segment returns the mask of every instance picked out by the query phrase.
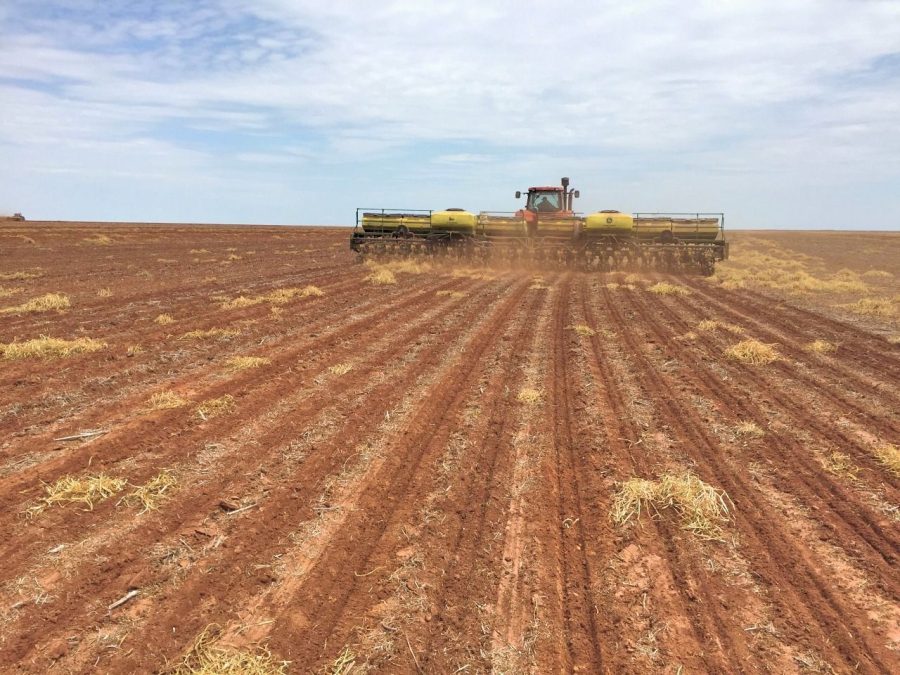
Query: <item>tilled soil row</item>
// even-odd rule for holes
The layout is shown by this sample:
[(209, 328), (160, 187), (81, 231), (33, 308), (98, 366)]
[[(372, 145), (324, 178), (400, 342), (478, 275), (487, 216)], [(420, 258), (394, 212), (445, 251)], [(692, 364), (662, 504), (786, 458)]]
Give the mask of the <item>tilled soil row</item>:
[[(772, 341), (779, 344), (778, 349), (789, 357), (809, 367), (809, 373), (780, 361), (773, 365), (783, 376), (798, 380), (806, 391), (810, 391), (823, 398), (836, 409), (853, 416), (862, 423), (887, 427), (893, 432), (897, 431), (897, 396), (883, 385), (885, 372), (880, 373), (880, 379), (873, 381), (843, 367), (833, 359), (829, 359), (826, 368), (821, 368), (822, 359), (816, 360), (800, 347), (781, 340), (780, 330), (783, 324), (774, 323), (764, 326), (755, 321), (749, 323), (747, 315), (719, 302), (715, 316), (724, 315), (744, 326), (765, 342)], [(867, 398), (872, 397), (879, 399), (883, 404), (865, 406), (860, 404), (859, 397), (848, 397), (843, 393), (852, 390), (863, 391)], [(688, 298), (683, 300), (687, 304), (693, 303), (698, 315), (709, 314), (709, 300), (703, 305)], [(843, 358), (843, 353), (835, 357)]]
[[(179, 660), (208, 626), (226, 649), (265, 647), (292, 672), (328, 672), (343, 658), (371, 672), (729, 672), (819, 670), (889, 672), (895, 669), (900, 592), (896, 577), (898, 480), (872, 455), (874, 441), (896, 442), (900, 360), (888, 342), (834, 320), (776, 304), (751, 291), (727, 291), (701, 281), (650, 275), (692, 288), (690, 297), (659, 297), (621, 284), (621, 275), (495, 273), (397, 272), (398, 284), (374, 287), (346, 249), (346, 231), (50, 225), (30, 230), (36, 245), (14, 236), (15, 270), (44, 268), (41, 278), (2, 282), (10, 306), (44, 292), (68, 292), (74, 305), (66, 312), (1, 317), (0, 341), (46, 333), (87, 334), (111, 343), (106, 351), (58, 362), (0, 362), (1, 506), (0, 670), (9, 672), (154, 672)], [(625, 526), (610, 520), (616, 492), (630, 478), (652, 479), (687, 469), (729, 495), (735, 508), (719, 540), (703, 541), (682, 527), (675, 510), (649, 507)], [(101, 470), (142, 484), (166, 468), (179, 483), (157, 510), (144, 513), (109, 498), (90, 511), (55, 506), (27, 522), (20, 513), (42, 493), (41, 480)], [(756, 369), (725, 359), (722, 351), (739, 337), (695, 328), (707, 317), (737, 324), (751, 337), (777, 343), (786, 361)], [(291, 300), (275, 315), (267, 304), (226, 310), (215, 300), (308, 284), (320, 286), (325, 297)], [(235, 326), (241, 334), (220, 342), (171, 341), (187, 330)], [(151, 394), (171, 389), (191, 401), (186, 407), (153, 412), (142, 410)], [(231, 413), (202, 421), (193, 406), (228, 393), (236, 398)], [(860, 472), (856, 480), (827, 471), (822, 460), (832, 450), (848, 454)], [(222, 360), (235, 355), (263, 356), (271, 363), (223, 377)], [(51, 439), (92, 426), (111, 430), (92, 442), (61, 445)], [(834, 355), (809, 354), (803, 347), (819, 337), (839, 345)], [(734, 428), (752, 421), (765, 432), (760, 438), (740, 437)], [(140, 593), (118, 608), (106, 608), (132, 588)], [(143, 343), (145, 352), (125, 359), (126, 345)], [(177, 317), (169, 327), (152, 322), (162, 312)]]
[[(306, 363), (304, 371), (293, 376), (295, 394), (279, 403), (279, 407), (291, 402), (291, 411), (296, 420), (303, 409), (301, 405), (314, 409), (318, 408), (317, 402), (322, 395), (337, 396), (381, 362), (390, 362), (424, 331), (465, 301), (440, 302), (425, 312), (412, 301), (428, 299), (426, 295), (405, 296), (409, 308), (395, 307), (395, 318), (404, 316), (401, 310), (409, 314), (410, 330), (393, 334), (386, 331), (380, 323), (364, 324), (365, 331), (356, 334), (355, 339), (371, 340), (369, 356), (374, 360), (360, 363), (351, 377), (327, 379), (325, 389), (314, 384), (325, 372), (335, 357), (341, 358), (359, 351), (351, 340), (342, 340), (336, 348), (314, 351), (315, 356)], [(196, 447), (208, 433), (208, 425), (194, 424), (188, 417), (180, 434), (178, 443), (162, 443), (159, 447), (149, 448), (136, 459), (127, 454), (122, 457), (130, 482), (139, 485), (162, 467), (168, 467), (182, 454), (185, 446)], [(40, 522), (41, 535), (35, 539), (31, 547), (17, 546), (4, 552), (12, 570), (21, 565), (20, 559), (39, 551), (43, 545), (59, 541), (63, 528), (69, 538), (111, 517), (115, 510), (114, 503), (106, 502), (79, 519), (75, 531), (67, 514), (59, 512), (47, 514)], [(247, 392), (241, 400), (240, 414), (217, 419), (216, 433), (219, 438), (225, 438), (254, 420), (271, 415), (272, 377), (258, 376), (255, 380), (258, 387)], [(108, 455), (103, 463), (111, 473), (116, 473), (116, 465)], [(21, 523), (14, 520), (4, 526), (15, 530)], [(283, 389), (284, 383), (282, 378), (274, 384), (276, 389)], [(412, 323), (413, 316), (423, 320), (421, 324)]]
[[(311, 359), (358, 353), (355, 341), (364, 342), (369, 336), (382, 334), (390, 321), (412, 319), (421, 310), (417, 304), (432, 297), (432, 305), (451, 300), (435, 298), (435, 290), (459, 288), (458, 282), (440, 282), (415, 293), (398, 296), (390, 303), (374, 303), (368, 313), (356, 314), (353, 321), (335, 323), (327, 313), (321, 323), (310, 326), (301, 323), (276, 340), (253, 346), (252, 355), (270, 359), (270, 363), (222, 378), (219, 364), (209, 362), (167, 381), (160, 389), (186, 393), (194, 401), (216, 398), (239, 391), (239, 403), (244, 406), (263, 399), (252, 396), (256, 390), (277, 390), (283, 377), (290, 377), (294, 370), (306, 370)], [(0, 479), (3, 494), (9, 496), (26, 494), (27, 483), (38, 486), (37, 479), (48, 482), (65, 473), (77, 470), (87, 464), (88, 457), (97, 456), (100, 468), (112, 465), (121, 458), (154, 453), (174, 433), (184, 436), (181, 442), (190, 442), (192, 436), (201, 436), (206, 431), (197, 421), (196, 411), (190, 406), (148, 413), (144, 409), (156, 385), (149, 388), (137, 386), (124, 398), (91, 414), (83, 422), (84, 428), (105, 428), (111, 431), (90, 443), (63, 447), (53, 441), (56, 431), (28, 438), (9, 451), (11, 455), (42, 452), (49, 446), (64, 450), (63, 454), (52, 454), (44, 461), (16, 474)], [(219, 425), (238, 424), (236, 419), (225, 418), (219, 420)], [(242, 347), (237, 346), (225, 353), (248, 353)], [(137, 435), (142, 439), (138, 444), (124, 441)], [(135, 410), (144, 412), (135, 418)], [(332, 359), (330, 365), (340, 362)]]
[[(271, 643), (289, 650), (292, 657), (305, 664), (333, 659), (343, 645), (329, 642), (329, 637), (344, 615), (356, 616), (355, 603), (362, 603), (358, 610), (370, 605), (370, 599), (363, 590), (384, 582), (388, 569), (382, 558), (394, 559), (394, 541), (388, 534), (420, 507), (423, 498), (428, 492), (434, 467), (453, 429), (458, 426), (461, 409), (468, 390), (480, 375), (480, 369), (513, 317), (519, 315), (524, 322), (527, 305), (524, 301), (528, 288), (526, 280), (505, 302), (500, 311), (485, 321), (454, 356), (448, 368), (417, 401), (407, 423), (384, 451), (384, 461), (356, 497), (350, 515), (330, 541), (327, 549), (293, 591), (292, 599), (275, 616), (277, 622), (292, 614), (315, 618), (304, 643), (291, 645), (277, 638)], [(378, 570), (369, 576), (359, 577), (372, 570)]]
[[(889, 525), (852, 491), (821, 469), (821, 464), (801, 441), (787, 432), (769, 432), (765, 441), (755, 448), (759, 458), (765, 459), (778, 478), (776, 485), (781, 491), (798, 496), (803, 503), (835, 516), (819, 522), (830, 533), (829, 540), (839, 547), (846, 547), (847, 554), (857, 559), (863, 568), (875, 574), (877, 584), (895, 601), (900, 600), (900, 588), (894, 578), (893, 570), (900, 561), (897, 556), (900, 544), (896, 528)], [(706, 346), (687, 361), (679, 372), (688, 387), (706, 397), (715, 396), (732, 415), (734, 421), (752, 421), (764, 428), (769, 417), (749, 399), (722, 385), (704, 366), (704, 361), (713, 359), (714, 353)], [(686, 324), (679, 314), (666, 305), (661, 312), (668, 317), (668, 327), (659, 321), (660, 307), (658, 303), (649, 303), (643, 298), (630, 296), (631, 303), (643, 306), (638, 310), (646, 321), (641, 324), (650, 328), (658, 339), (669, 342)], [(749, 382), (759, 377), (752, 369), (732, 365), (733, 381)], [(790, 422), (793, 427), (810, 427), (808, 410)], [(791, 409), (788, 402), (776, 396), (776, 402), (783, 408)], [(772, 387), (760, 382), (757, 387), (772, 394)], [(860, 539), (867, 547), (868, 553), (860, 550)]]
[[(131, 311), (127, 317), (121, 317), (121, 308), (117, 304), (115, 326), (122, 326), (112, 333), (87, 330), (82, 325), (70, 325), (62, 331), (68, 317), (65, 313), (54, 320), (52, 330), (40, 331), (53, 337), (64, 337), (85, 335), (105, 342), (110, 346), (98, 354), (78, 359), (67, 366), (35, 378), (29, 376), (31, 369), (28, 363), (13, 364), (2, 372), (0, 384), (5, 384), (6, 397), (0, 397), (0, 405), (22, 401), (23, 395), (36, 402), (49, 392), (57, 392), (64, 388), (68, 396), (77, 396), (88, 387), (92, 397), (114, 392), (121, 382), (127, 382), (132, 374), (141, 374), (147, 365), (163, 359), (167, 369), (203, 367), (203, 358), (198, 359), (189, 342), (180, 339), (177, 350), (164, 352), (153, 349), (154, 345), (170, 343), (176, 332), (240, 327), (246, 333), (259, 332), (272, 322), (268, 303), (237, 309), (223, 309), (213, 300), (198, 300), (196, 290), (189, 291), (179, 314), (190, 316), (190, 325), (181, 319), (174, 324), (160, 325), (154, 322), (155, 316), (164, 312), (160, 307), (153, 308), (142, 318), (139, 312)], [(317, 278), (326, 297), (324, 301), (317, 299), (296, 300), (281, 309), (286, 313), (306, 311), (316, 318), (318, 312), (333, 319), (343, 313), (337, 305), (338, 301), (370, 300), (373, 305), (378, 301), (368, 296), (360, 297), (356, 291), (364, 281), (362, 277), (356, 279), (338, 279), (328, 284)], [(124, 351), (133, 344), (144, 348), (144, 353), (126, 357)], [(18, 412), (8, 420), (20, 427), (29, 423)], [(334, 278), (333, 268), (327, 270), (324, 278)], [(253, 321), (265, 323), (258, 326), (246, 325)], [(96, 367), (98, 361), (106, 365), (101, 369)], [(293, 284), (280, 284), (275, 288), (283, 288)], [(88, 310), (78, 307), (79, 314)], [(29, 337), (37, 337), (33, 330)]]
[[(637, 622), (645, 633), (633, 637), (631, 646), (634, 651), (651, 632), (671, 657), (690, 669), (727, 671), (735, 669), (747, 660), (749, 653), (745, 634), (735, 622), (733, 604), (724, 605), (718, 598), (736, 593), (704, 568), (695, 547), (668, 519), (652, 519), (647, 523), (642, 523), (638, 540), (644, 558), (664, 561), (665, 568), (657, 570), (661, 577), (650, 580), (654, 605), (646, 622)], [(646, 447), (645, 431), (638, 422), (634, 406), (626, 401), (624, 388), (620, 383), (626, 375), (612, 367), (619, 358), (611, 348), (608, 330), (619, 336), (630, 330), (628, 325), (616, 320), (616, 315), (590, 301), (588, 281), (582, 280), (578, 289), (578, 312), (593, 333), (586, 337), (590, 345), (588, 367), (602, 392), (603, 405), (597, 406), (604, 423), (602, 432), (609, 458), (587, 455), (582, 473), (589, 476), (616, 468), (620, 480), (635, 478), (653, 479), (662, 469), (674, 467)], [(600, 615), (608, 621), (607, 634), (623, 636), (641, 607), (614, 605)], [(613, 558), (631, 555), (632, 543), (629, 537), (620, 535), (612, 554), (603, 558), (607, 565), (614, 564)], [(680, 616), (682, 620), (661, 630), (655, 624), (654, 614), (661, 616)], [(607, 487), (603, 510), (597, 513), (593, 527), (607, 520), (611, 505)], [(624, 589), (614, 588), (615, 596), (608, 601), (618, 604), (623, 601)], [(597, 532), (591, 541), (610, 536), (608, 532)], [(626, 371), (634, 363), (630, 359), (620, 366)], [(646, 599), (640, 598), (640, 606), (646, 606)], [(742, 602), (752, 604), (746, 596)]]
[[(266, 467), (266, 471), (274, 474), (275, 489), (286, 491), (283, 498), (277, 499), (277, 492), (270, 494), (260, 508), (254, 511), (250, 519), (242, 519), (242, 528), (230, 535), (229, 553), (235, 547), (239, 552), (243, 546), (234, 537), (246, 538), (250, 537), (249, 541), (265, 541), (267, 546), (276, 545), (278, 536), (273, 536), (280, 528), (289, 527), (289, 523), (284, 521), (284, 515), (274, 518), (266, 513), (279, 514), (284, 505), (294, 505), (294, 501), (284, 501), (296, 499), (297, 495), (292, 494), (294, 487), (290, 481), (286, 483), (277, 481), (277, 473), (272, 470), (278, 465), (270, 459), (271, 453), (284, 444), (290, 437), (291, 432), (300, 433), (302, 429), (303, 412), (297, 410), (293, 411), (302, 423), (286, 429), (276, 426), (266, 435), (261, 436), (257, 442), (259, 446), (272, 449), (256, 458), (254, 462), (261, 467)], [(154, 625), (164, 624), (160, 631), (161, 637), (169, 635), (169, 626), (165, 622), (166, 617), (175, 622), (195, 600), (197, 596), (190, 593), (185, 585), (193, 576), (201, 597), (207, 597), (215, 592), (215, 585), (209, 569), (203, 570), (198, 561), (197, 572), (189, 575), (188, 579), (179, 584), (179, 589), (184, 595), (185, 606), (180, 608), (176, 606), (173, 613), (166, 612), (162, 617), (154, 617)], [(236, 485), (218, 485), (206, 485), (201, 495), (185, 495), (189, 502), (182, 501), (177, 507), (178, 512), (194, 513), (201, 514), (209, 514), (217, 499), (223, 494), (231, 494)], [(142, 566), (146, 564), (140, 556), (124, 555), (128, 563), (118, 574), (119, 579), (127, 579), (130, 573), (140, 573)], [(328, 463), (324, 466), (339, 467), (339, 455), (327, 452), (325, 448), (318, 448), (315, 455)], [(227, 586), (233, 584), (240, 586), (241, 578), (234, 579), (229, 573), (230, 566), (222, 562), (212, 565), (216, 569), (221, 569), (224, 575), (223, 582)], [(368, 396), (378, 395), (376, 402), (384, 397), (397, 382), (385, 381)], [(118, 544), (115, 552), (106, 552), (106, 556), (114, 559), (123, 554), (123, 549), (127, 550), (130, 543), (126, 541)], [(364, 380), (367, 368), (363, 367), (355, 378), (348, 375), (345, 388), (349, 388), (351, 382)], [(368, 398), (359, 399), (348, 391), (347, 401), (364, 408)], [(435, 344), (429, 358), (440, 359), (441, 345)], [(254, 558), (263, 562), (271, 559), (271, 554), (267, 557), (263, 551), (254, 553)], [(179, 633), (176, 645), (186, 643), (192, 636)], [(484, 310), (483, 305), (472, 307), (469, 313), (474, 317)], [(255, 471), (243, 461), (241, 468), (243, 473), (252, 475)], [(369, 368), (378, 367), (377, 351)], [(308, 459), (303, 465), (304, 470), (311, 470), (313, 466)], [(312, 490), (316, 487), (314, 483), (304, 484), (304, 490)], [(144, 627), (148, 635), (154, 635), (152, 627)], [(427, 323), (423, 326), (417, 326), (420, 332), (428, 329)], [(407, 377), (416, 376), (417, 370), (411, 372)], [(315, 407), (311, 407), (308, 414), (315, 412)], [(419, 367), (426, 365), (416, 362), (412, 362)], [(188, 532), (192, 531), (191, 524), (187, 524)], [(168, 507), (170, 511), (176, 508), (174, 504)], [(193, 529), (203, 526), (201, 521)], [(448, 314), (449, 318), (457, 318), (452, 314)], [(348, 427), (357, 431), (360, 427)], [(146, 657), (149, 655), (140, 653), (137, 655)], [(345, 447), (342, 442), (336, 447)], [(165, 526), (160, 524), (160, 529), (165, 530)], [(377, 408), (369, 412), (376, 414)], [(181, 528), (173, 531), (181, 533)], [(363, 424), (362, 431), (367, 428)], [(360, 421), (365, 422), (364, 416)], [(342, 453), (346, 456), (346, 450)]]
[(735, 291), (717, 287), (713, 290), (705, 283), (689, 279), (678, 281), (690, 287), (706, 301), (721, 309), (730, 309), (741, 314), (746, 320), (763, 319), (762, 325), (778, 326), (779, 330), (790, 331), (798, 342), (810, 342), (816, 339), (825, 338), (844, 347), (843, 352), (864, 370), (879, 378), (887, 374), (894, 383), (900, 376), (900, 350), (883, 339), (858, 328), (817, 313), (804, 309), (775, 302), (761, 293), (746, 289)]
[[(707, 482), (725, 489), (738, 507), (734, 522), (742, 538), (742, 549), (756, 572), (772, 592), (770, 596), (780, 615), (790, 626), (789, 635), (803, 642), (811, 627), (817, 627), (817, 644), (813, 645), (832, 663), (842, 663), (848, 668), (863, 668), (867, 672), (883, 672), (894, 659), (879, 635), (834, 592), (823, 571), (810, 552), (797, 543), (780, 537), (779, 514), (768, 505), (755, 486), (748, 484), (727, 465), (715, 443), (705, 431), (704, 421), (691, 406), (680, 402), (677, 388), (658, 371), (634, 337), (627, 340), (635, 361), (640, 364), (641, 375), (668, 424), (681, 440), (686, 452), (696, 460), (696, 472)], [(625, 322), (608, 290), (604, 290), (605, 301), (621, 322)], [(690, 352), (673, 341), (673, 350), (679, 359), (690, 360)], [(639, 325), (647, 325), (651, 320), (647, 312), (639, 316)]]
[[(760, 385), (753, 390), (761, 393), (777, 405), (779, 412), (791, 414), (795, 428), (817, 436), (828, 445), (845, 452), (852, 452), (855, 461), (868, 469), (876, 484), (886, 484), (886, 497), (893, 502), (897, 501), (899, 480), (876, 461), (871, 451), (871, 444), (856, 435), (844, 431), (833, 421), (846, 414), (847, 408), (842, 398), (835, 403), (834, 397), (815, 383), (827, 376), (828, 363), (810, 369), (811, 374), (799, 373), (797, 369), (783, 364), (776, 367), (771, 374), (764, 370), (732, 363), (721, 358), (725, 345), (721, 340), (712, 335), (709, 339), (720, 347), (718, 351), (705, 341), (696, 341), (706, 359), (694, 359), (692, 366), (695, 371), (703, 373), (707, 380), (707, 392), (717, 400), (730, 393), (730, 389), (714, 379), (706, 364), (716, 362), (732, 376), (732, 382), (742, 382), (751, 377)], [(863, 424), (868, 433), (887, 439), (896, 437), (890, 418), (896, 416), (887, 395), (874, 393), (866, 408), (854, 405), (858, 417), (869, 420), (870, 424)], [(706, 312), (692, 300), (678, 301), (680, 313), (672, 309), (668, 303), (660, 303), (652, 308), (657, 314), (661, 309), (681, 331), (692, 325), (682, 317), (684, 313), (690, 312), (696, 317), (702, 317)], [(762, 411), (757, 410), (751, 420), (766, 426)], [(798, 442), (792, 454), (810, 455)], [(812, 406), (801, 400), (798, 391), (814, 399)], [(679, 337), (676, 333), (664, 336), (667, 343)], [(805, 473), (818, 474), (823, 472), (810, 470), (816, 465), (811, 464)], [(796, 378), (809, 386), (797, 388)]]

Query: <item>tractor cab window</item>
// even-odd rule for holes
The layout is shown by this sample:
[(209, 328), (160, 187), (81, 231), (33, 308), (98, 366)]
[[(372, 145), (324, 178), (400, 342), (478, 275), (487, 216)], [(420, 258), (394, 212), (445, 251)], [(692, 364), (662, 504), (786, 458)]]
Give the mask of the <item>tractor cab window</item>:
[(557, 191), (536, 191), (531, 193), (528, 206), (528, 209), (539, 212), (554, 212), (560, 210), (560, 193)]

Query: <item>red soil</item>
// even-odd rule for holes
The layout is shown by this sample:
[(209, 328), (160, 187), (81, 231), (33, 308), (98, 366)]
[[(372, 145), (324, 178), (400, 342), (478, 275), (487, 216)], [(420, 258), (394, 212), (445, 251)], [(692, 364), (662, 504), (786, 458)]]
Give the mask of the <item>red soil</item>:
[[(349, 250), (346, 230), (315, 228), (144, 226), (28, 222), (3, 225), (0, 242), (0, 310), (52, 291), (70, 296), (68, 311), (0, 314), (0, 344), (39, 337), (93, 337), (108, 344), (102, 351), (55, 360), (0, 360), (0, 669), (4, 672), (154, 672), (176, 665), (205, 628), (215, 623), (218, 643), (230, 649), (267, 649), (292, 672), (320, 672), (343, 653), (380, 672), (681, 672), (827, 671), (876, 673), (900, 670), (900, 481), (874, 455), (873, 446), (900, 439), (900, 351), (884, 339), (833, 318), (784, 306), (750, 290), (727, 291), (705, 281), (650, 275), (625, 286), (625, 276), (551, 272), (537, 285), (532, 273), (453, 274), (449, 269), (397, 272), (397, 285), (374, 285)], [(728, 495), (734, 507), (721, 540), (705, 541), (684, 530), (671, 509), (645, 512), (635, 524), (619, 527), (609, 516), (620, 483), (687, 469)], [(112, 496), (88, 510), (70, 505), (25, 515), (60, 476), (104, 472), (141, 486), (165, 468), (179, 481), (167, 498), (146, 514)], [(703, 318), (739, 325), (747, 336), (777, 345), (783, 359), (769, 366), (750, 366), (724, 358), (724, 349), (741, 339), (728, 331), (698, 331)], [(311, 284), (324, 296), (229, 309), (224, 301)], [(195, 410), (199, 402), (229, 394), (234, 409), (204, 420)], [(152, 394), (174, 390), (190, 404), (167, 410), (147, 409)], [(645, 290), (660, 279), (689, 287), (690, 295), (660, 297)], [(225, 361), (246, 354), (267, 359), (260, 367), (231, 372)], [(238, 330), (231, 338), (184, 339), (184, 332), (216, 328)], [(824, 468), (834, 451), (850, 459), (854, 475)], [(820, 356), (803, 348), (815, 338), (834, 342), (838, 351)], [(751, 438), (734, 432), (740, 422), (755, 422), (765, 434)], [(55, 441), (89, 428), (108, 432), (89, 440)], [(525, 387), (539, 392), (533, 404), (518, 399)], [(136, 597), (110, 610), (131, 589)]]

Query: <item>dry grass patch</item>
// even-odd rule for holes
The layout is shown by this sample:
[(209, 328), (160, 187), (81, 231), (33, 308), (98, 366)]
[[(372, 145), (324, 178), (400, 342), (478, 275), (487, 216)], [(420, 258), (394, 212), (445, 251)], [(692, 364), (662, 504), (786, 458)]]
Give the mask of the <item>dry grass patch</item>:
[(140, 345), (130, 345), (127, 350), (127, 356), (131, 357), (136, 356), (144, 352), (144, 348)]
[(751, 421), (743, 421), (736, 425), (734, 429), (735, 434), (741, 437), (750, 438), (759, 438), (765, 435), (764, 430), (755, 423)]
[(32, 517), (37, 515), (46, 509), (55, 505), (82, 504), (86, 506), (86, 510), (92, 510), (95, 504), (112, 496), (124, 489), (127, 483), (125, 479), (111, 477), (103, 473), (78, 477), (69, 475), (61, 477), (52, 484), (44, 484), (46, 494), (39, 503), (29, 508), (27, 514)]
[(111, 289), (107, 288), (100, 288), (97, 293), (98, 297), (109, 298), (107, 297), (112, 297), (113, 293), (112, 293)]
[(350, 675), (356, 666), (356, 657), (349, 647), (345, 647), (336, 658), (334, 662), (329, 665), (325, 671), (326, 675)]
[(567, 327), (567, 329), (575, 331), (578, 335), (583, 336), (593, 336), (597, 333), (589, 326), (585, 324), (575, 324)]
[(846, 304), (841, 306), (855, 313), (862, 315), (871, 317), (888, 318), (895, 316), (897, 312), (892, 300), (887, 298), (863, 298), (854, 303)]
[[(496, 279), (497, 275), (483, 269), (465, 268), (453, 268), (450, 273), (451, 276), (455, 278), (467, 278), (472, 280), (491, 281)], [(536, 281), (542, 281), (542, 279), (537, 278)]]
[(227, 394), (220, 397), (205, 400), (198, 405), (196, 409), (198, 415), (204, 420), (229, 413), (235, 408), (235, 398), (231, 395)]
[(161, 325), (169, 325), (175, 322), (173, 317), (169, 314), (164, 313), (157, 316), (154, 320), (155, 323)]
[(395, 275), (391, 270), (384, 267), (377, 267), (367, 276), (367, 280), (376, 285), (389, 285), (397, 283)]
[(341, 363), (329, 367), (329, 372), (333, 375), (341, 376), (346, 374), (352, 370), (353, 366), (347, 363)]
[(873, 453), (878, 461), (888, 469), (892, 473), (897, 476), (900, 476), (900, 449), (895, 445), (887, 443), (883, 443), (873, 447)]
[(241, 295), (233, 299), (223, 302), (221, 306), (224, 309), (232, 309), (243, 308), (261, 304), (264, 300), (260, 297), (248, 297)]
[(321, 297), (325, 295), (324, 291), (323, 291), (318, 287), (314, 285), (306, 285), (299, 293), (300, 297)]
[(827, 278), (816, 277), (808, 272), (806, 263), (807, 257), (792, 253), (774, 250), (767, 252), (736, 250), (728, 261), (717, 266), (713, 279), (728, 289), (751, 287), (769, 288), (795, 294), (820, 293), (865, 293), (870, 289), (855, 271), (844, 269)]
[(24, 289), (16, 287), (18, 288), (0, 288), (0, 299), (8, 297), (20, 293)]
[(198, 637), (182, 660), (172, 671), (173, 675), (285, 675), (289, 662), (277, 661), (266, 648), (259, 646), (254, 651), (238, 650), (216, 644), (220, 628), (214, 624), (207, 627)]
[(531, 388), (524, 388), (517, 394), (517, 400), (523, 403), (530, 405), (535, 404), (541, 400), (542, 396), (541, 392), (539, 390)]
[(74, 354), (95, 352), (106, 347), (106, 343), (90, 338), (81, 338), (70, 340), (41, 336), (41, 337), (23, 342), (15, 342), (6, 344), (0, 343), (0, 354), (6, 359), (12, 360), (28, 358), (39, 358), (48, 359), (68, 357)]
[(257, 296), (246, 296), (242, 295), (222, 303), (223, 309), (228, 309), (243, 308), (258, 305), (264, 303), (268, 303), (274, 306), (286, 304), (295, 298), (318, 297), (324, 296), (324, 292), (316, 286), (311, 285), (301, 288), (289, 287), (276, 289), (265, 294)]
[(20, 271), (16, 272), (0, 272), (0, 281), (11, 281), (35, 279), (41, 277), (43, 273), (39, 271), (30, 272), (28, 271)]
[(817, 339), (803, 346), (805, 350), (812, 353), (823, 354), (833, 353), (837, 350), (837, 346), (830, 342), (824, 339)]
[(656, 481), (633, 479), (626, 481), (615, 495), (610, 516), (616, 524), (623, 525), (633, 519), (638, 520), (643, 510), (653, 510), (652, 518), (668, 508), (673, 508), (680, 517), (682, 527), (703, 539), (721, 540), (723, 525), (731, 519), (729, 506), (730, 500), (724, 491), (711, 486), (689, 471), (676, 474), (668, 473)]
[(236, 336), (241, 332), (234, 329), (213, 328), (206, 330), (197, 329), (183, 334), (179, 339), (188, 340), (210, 339), (213, 338), (224, 339)]
[(738, 325), (714, 320), (702, 320), (697, 326), (698, 331), (711, 332), (719, 330), (724, 330), (732, 333), (733, 334), (740, 335), (744, 334), (745, 330), (744, 328)]
[(47, 294), (34, 298), (20, 305), (6, 308), (0, 310), (0, 314), (6, 314), (33, 313), (56, 310), (63, 310), (69, 308), (71, 304), (68, 296), (60, 293), (47, 293)]
[(858, 477), (859, 468), (848, 455), (838, 452), (832, 452), (821, 461), (825, 469), (834, 474), (850, 480), (856, 480)]
[(170, 496), (170, 492), (177, 486), (177, 480), (170, 470), (164, 470), (142, 486), (138, 486), (119, 501), (129, 506), (141, 506), (140, 514), (157, 509), (161, 503)]
[(109, 245), (113, 243), (113, 239), (106, 235), (102, 234), (96, 234), (91, 237), (85, 238), (81, 240), (87, 244), (104, 246)]
[(432, 268), (431, 264), (420, 262), (413, 260), (405, 260), (376, 262), (368, 259), (365, 264), (372, 269), (387, 269), (394, 273), (419, 274), (429, 272)]
[(740, 342), (726, 349), (725, 353), (727, 357), (751, 365), (765, 365), (770, 364), (780, 359), (781, 355), (772, 345), (763, 343), (754, 339), (748, 339)]
[(894, 275), (890, 272), (881, 270), (873, 270), (875, 269), (866, 271), (862, 275), (863, 277), (871, 279), (885, 280), (885, 281), (893, 279)]
[(148, 402), (148, 409), (155, 410), (174, 409), (187, 405), (188, 401), (176, 393), (171, 391), (163, 391), (153, 395)]
[(271, 359), (265, 357), (251, 356), (244, 356), (240, 357), (232, 357), (226, 361), (226, 366), (228, 370), (233, 372), (248, 369), (260, 367), (271, 363)]
[(675, 296), (673, 295), (685, 296), (691, 294), (691, 290), (682, 286), (665, 282), (659, 282), (647, 288), (647, 290), (652, 293), (664, 296)]

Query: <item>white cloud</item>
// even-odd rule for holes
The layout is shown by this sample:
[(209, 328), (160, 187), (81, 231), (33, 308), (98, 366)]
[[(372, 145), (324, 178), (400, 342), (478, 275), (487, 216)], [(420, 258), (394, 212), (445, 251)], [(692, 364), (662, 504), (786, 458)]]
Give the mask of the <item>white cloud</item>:
[[(0, 145), (18, 147), (25, 165), (68, 167), (75, 142), (95, 141), (77, 150), (89, 171), (104, 171), (112, 144), (123, 159), (148, 151), (140, 142), (155, 140), (188, 182), (203, 181), (206, 189), (257, 181), (272, 164), (297, 171), (283, 180), (333, 179), (334, 192), (324, 194), (318, 218), (337, 220), (336, 202), (355, 198), (351, 190), (391, 190), (399, 177), (411, 200), (460, 191), (465, 180), (456, 167), (466, 166), (477, 179), (473, 195), (484, 201), (529, 181), (546, 182), (560, 173), (580, 174), (585, 196), (616, 193), (639, 209), (643, 198), (661, 208), (685, 195), (741, 213), (755, 213), (752, 190), (780, 191), (786, 181), (816, 181), (824, 185), (899, 177), (900, 136), (895, 124), (900, 107), (900, 67), (881, 78), (858, 78), (878, 59), (900, 48), (900, 3), (826, 0), (715, 2), (441, 2), (328, 3), (267, 0), (251, 4), (224, 0), (191, 6), (165, 2), (151, 15), (106, 15), (104, 3), (86, 3), (82, 14), (56, 20), (8, 10), (4, 22), (19, 20), (27, 29), (9, 38), (0, 54), (4, 115), (0, 122)], [(776, 209), (814, 222), (821, 208), (810, 199)], [(897, 206), (897, 197), (884, 193), (881, 207)], [(447, 181), (445, 186), (425, 185), (428, 176)], [(273, 213), (257, 202), (261, 221)], [(301, 149), (303, 161), (284, 148)], [(380, 175), (358, 178), (374, 167)]]

